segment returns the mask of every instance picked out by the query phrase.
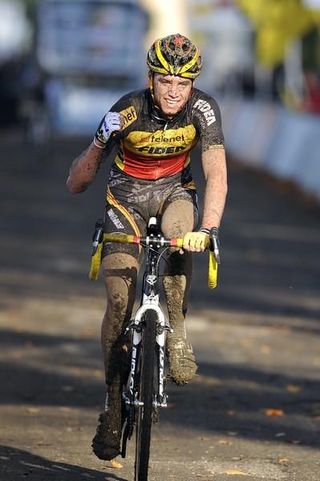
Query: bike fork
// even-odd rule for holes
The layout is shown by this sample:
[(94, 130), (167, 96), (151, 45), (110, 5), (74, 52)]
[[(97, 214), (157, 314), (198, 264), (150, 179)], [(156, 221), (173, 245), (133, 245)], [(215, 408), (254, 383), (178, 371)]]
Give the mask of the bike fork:
[(142, 322), (142, 317), (145, 311), (149, 309), (153, 309), (157, 312), (158, 318), (156, 337), (157, 355), (157, 361), (156, 365), (157, 373), (157, 386), (154, 386), (154, 397), (153, 404), (155, 408), (163, 407), (167, 407), (167, 396), (164, 391), (165, 377), (165, 346), (166, 332), (172, 330), (166, 320), (162, 310), (153, 300), (151, 304), (145, 303), (138, 309), (135, 319), (128, 328), (133, 330), (132, 339), (132, 351), (131, 356), (130, 371), (126, 388), (123, 397), (127, 406), (141, 407), (143, 404), (137, 397), (138, 390), (136, 385), (137, 377), (138, 358), (140, 353), (140, 347), (142, 336), (143, 325)]
[(158, 377), (157, 375), (158, 381), (157, 392), (154, 398), (154, 407), (157, 408), (163, 407), (167, 407), (167, 396), (164, 389), (165, 389), (165, 342), (166, 332), (163, 326), (158, 325), (157, 329), (158, 331), (156, 339), (158, 351), (158, 361), (157, 365)]

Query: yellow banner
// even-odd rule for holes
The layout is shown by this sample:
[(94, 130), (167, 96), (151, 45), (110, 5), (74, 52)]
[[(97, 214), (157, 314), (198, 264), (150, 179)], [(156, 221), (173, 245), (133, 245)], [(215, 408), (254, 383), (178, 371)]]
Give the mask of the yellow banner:
[(298, 0), (236, 0), (239, 6), (252, 22), (257, 32), (256, 50), (258, 58), (261, 64), (267, 67), (272, 67), (282, 62), (284, 58), (286, 47), (291, 40), (304, 34), (315, 25), (317, 21), (320, 23), (320, 13), (314, 10), (308, 9), (301, 4)]

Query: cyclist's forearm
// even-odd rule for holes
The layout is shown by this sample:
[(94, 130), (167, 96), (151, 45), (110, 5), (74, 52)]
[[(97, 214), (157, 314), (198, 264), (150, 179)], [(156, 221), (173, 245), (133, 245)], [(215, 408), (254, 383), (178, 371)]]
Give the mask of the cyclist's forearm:
[(68, 189), (71, 193), (79, 193), (85, 191), (88, 186), (93, 180), (100, 166), (103, 159), (103, 150), (95, 146), (92, 142), (89, 147), (78, 157), (74, 160), (71, 166), (66, 184)]
[(224, 149), (211, 149), (203, 153), (202, 161), (203, 163), (203, 168), (206, 181), (204, 200), (204, 207), (202, 221), (202, 227), (206, 228), (219, 227), (220, 225), (224, 210), (227, 192), (227, 174), (225, 154)]

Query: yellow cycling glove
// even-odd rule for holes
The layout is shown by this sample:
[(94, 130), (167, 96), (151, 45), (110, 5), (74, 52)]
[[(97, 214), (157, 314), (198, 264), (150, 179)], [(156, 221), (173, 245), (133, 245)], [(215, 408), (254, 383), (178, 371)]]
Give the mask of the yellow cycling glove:
[(209, 245), (209, 237), (208, 233), (200, 230), (200, 231), (193, 232), (189, 232), (184, 236), (183, 241), (183, 247), (185, 250), (192, 251), (201, 252), (205, 250)]

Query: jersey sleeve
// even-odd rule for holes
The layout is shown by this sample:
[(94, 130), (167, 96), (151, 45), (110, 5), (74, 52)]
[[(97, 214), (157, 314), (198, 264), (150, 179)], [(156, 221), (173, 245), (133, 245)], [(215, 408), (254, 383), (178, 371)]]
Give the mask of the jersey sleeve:
[(198, 90), (192, 106), (192, 115), (194, 123), (198, 131), (199, 137), (203, 151), (207, 150), (211, 147), (224, 148), (224, 137), (222, 129), (221, 113), (217, 102), (211, 97)]
[[(129, 93), (118, 100), (109, 110), (111, 112), (116, 112), (120, 113), (121, 117), (121, 124), (122, 126), (120, 131), (113, 134), (108, 141), (105, 148), (107, 150), (109, 150), (109, 145), (113, 144), (120, 137), (127, 128), (137, 120), (138, 116), (138, 107), (135, 97), (134, 93)], [(99, 130), (104, 119), (104, 115), (100, 122), (97, 130)]]
[(120, 99), (111, 107), (110, 111), (117, 112), (121, 113), (122, 123), (122, 133), (126, 129), (133, 123), (137, 120), (138, 116), (138, 106), (135, 95), (131, 93), (126, 95)]

